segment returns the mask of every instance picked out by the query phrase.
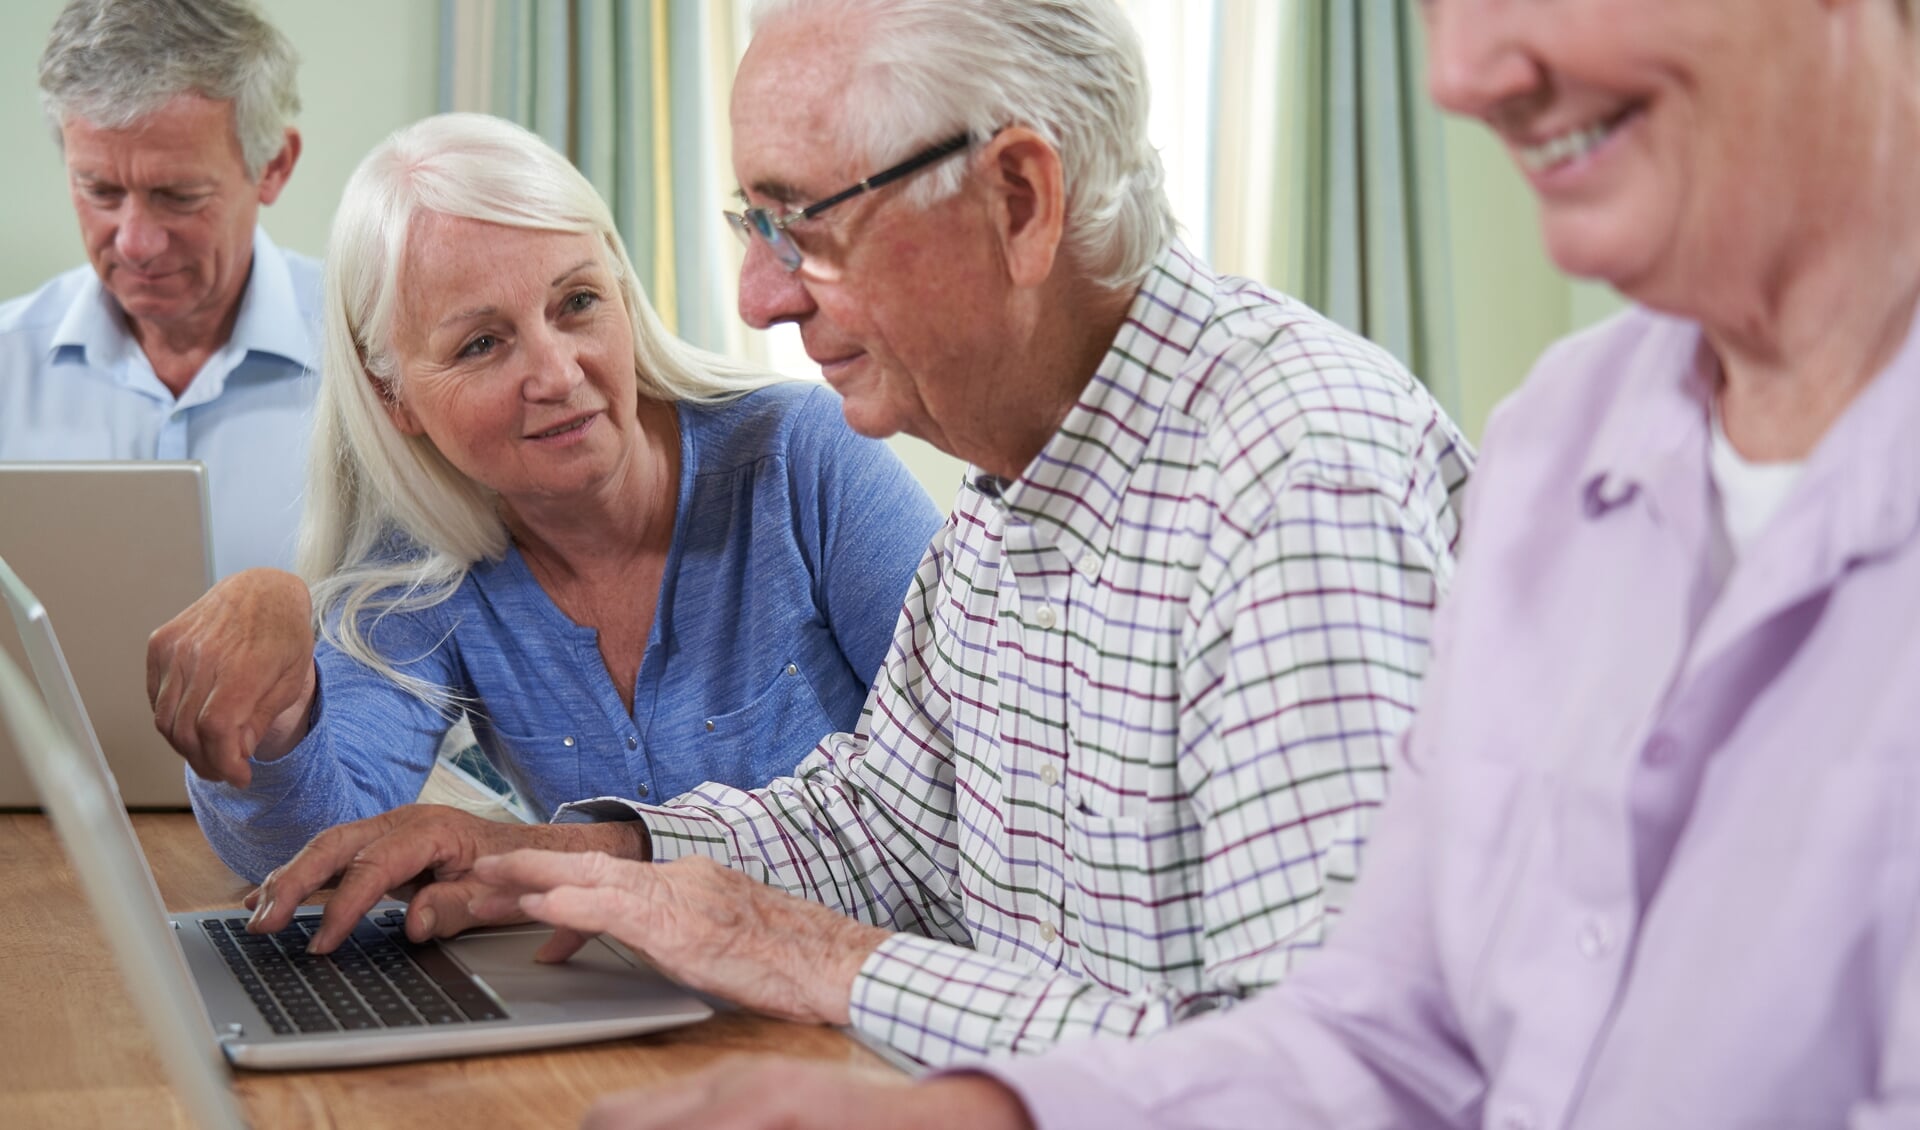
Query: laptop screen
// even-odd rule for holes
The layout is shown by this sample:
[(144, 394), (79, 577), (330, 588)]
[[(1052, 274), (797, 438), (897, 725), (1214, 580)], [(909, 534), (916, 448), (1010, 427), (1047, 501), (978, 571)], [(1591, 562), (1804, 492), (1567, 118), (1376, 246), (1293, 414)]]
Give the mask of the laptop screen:
[[(0, 559), (0, 596), (6, 600), (48, 702), (44, 702), (10, 656), (0, 651), (0, 727), (8, 731), (122, 973), (123, 980), (175, 1090), (195, 1125), (210, 1127), (244, 1126), (228, 1085), (227, 1070), (199, 994), (195, 990), (153, 877), (90, 727), (43, 607), (4, 561)], [(61, 720), (48, 713), (53, 705)]]
[[(0, 463), (0, 554), (59, 622), (67, 661), (127, 804), (134, 807), (185, 808), (184, 765), (154, 728), (145, 693), (145, 654), (148, 635), (204, 593), (210, 584), (205, 474), (201, 464), (189, 462), (50, 463)], [(0, 805), (22, 807), (38, 803), (6, 740), (0, 734)], [(24, 661), (9, 632), (0, 630), (0, 646)]]

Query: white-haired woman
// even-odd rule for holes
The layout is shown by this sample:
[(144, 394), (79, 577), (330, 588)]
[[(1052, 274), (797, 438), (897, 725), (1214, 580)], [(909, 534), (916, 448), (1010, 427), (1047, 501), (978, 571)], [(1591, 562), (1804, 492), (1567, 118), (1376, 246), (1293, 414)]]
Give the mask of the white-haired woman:
[[(708, 779), (753, 786), (787, 770), (822, 734), (851, 728), (886, 648), (903, 593), (940, 516), (886, 448), (849, 432), (830, 390), (815, 384), (780, 383), (675, 340), (648, 306), (603, 201), (566, 160), (525, 129), (483, 115), (444, 114), (397, 132), (365, 159), (348, 184), (331, 232), (325, 272), (325, 358), (300, 558), (322, 629), (310, 662), (291, 664), (274, 720), (224, 764), (198, 745), (190, 794), (209, 841), (236, 872), (258, 879), (324, 829), (414, 800), (452, 718), (465, 708), (491, 761), (539, 811), (595, 795), (668, 797)], [(239, 680), (273, 648), (254, 642), (233, 649), (177, 648), (157, 662), (163, 730), (184, 747), (221, 678)], [(283, 640), (301, 608), (259, 638)]]
[(909, 1090), (797, 1065), (716, 1071), (675, 1094), (621, 1098), (587, 1120), (594, 1126), (705, 1125), (1011, 1127), (1905, 1127), (1920, 1125), (1920, 450), (1920, 39), (1911, 0), (1426, 0), (1431, 86), (1442, 105), (1491, 126), (1534, 187), (1550, 252), (1565, 270), (1607, 281), (1638, 306), (1555, 347), (1489, 426), (1460, 567), (1437, 634), (1434, 665), (1351, 907), (1325, 947), (1260, 1000), (1145, 1041), (1090, 1041)]

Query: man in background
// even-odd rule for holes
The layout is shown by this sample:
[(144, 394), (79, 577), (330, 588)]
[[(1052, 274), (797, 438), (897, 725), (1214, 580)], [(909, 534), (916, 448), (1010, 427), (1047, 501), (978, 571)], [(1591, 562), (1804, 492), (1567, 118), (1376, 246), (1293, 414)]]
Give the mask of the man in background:
[(258, 211), (281, 194), (300, 156), (295, 52), (246, 0), (73, 0), (59, 13), (39, 66), (41, 97), (62, 152), (89, 265), (59, 275), (29, 295), (0, 304), (0, 460), (200, 460), (208, 467), (215, 574), (291, 562), (317, 356), (318, 263), (276, 247), (257, 223)]

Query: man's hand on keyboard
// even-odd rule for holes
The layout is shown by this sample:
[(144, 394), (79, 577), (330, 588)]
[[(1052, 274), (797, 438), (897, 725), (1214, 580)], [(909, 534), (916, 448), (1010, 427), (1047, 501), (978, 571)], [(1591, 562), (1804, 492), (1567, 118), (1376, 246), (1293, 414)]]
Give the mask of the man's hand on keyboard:
[(607, 933), (644, 957), (661, 972), (687, 986), (773, 1016), (805, 1022), (847, 1024), (852, 986), (861, 965), (890, 934), (815, 902), (799, 898), (699, 855), (661, 863), (644, 863), (612, 854), (523, 850), (479, 862), (473, 871), (492, 887), (477, 911), (498, 916), (519, 911), (560, 928), (536, 956), (542, 960), (564, 961), (593, 934)]
[(473, 863), (484, 856), (526, 848), (554, 851), (604, 852), (627, 858), (645, 858), (644, 832), (637, 824), (511, 825), (490, 821), (441, 805), (408, 805), (378, 816), (332, 828), (315, 837), (296, 857), (272, 873), (245, 901), (254, 914), (247, 928), (254, 933), (274, 933), (286, 927), (300, 905), (325, 886), (336, 888), (325, 909), (322, 928), (312, 936), (310, 950), (316, 953), (331, 953), (375, 903), (388, 896), (409, 900), (405, 931), (413, 941), (450, 936), (472, 927), (526, 919), (514, 909), (482, 918), (469, 907), (490, 889), (471, 874)]

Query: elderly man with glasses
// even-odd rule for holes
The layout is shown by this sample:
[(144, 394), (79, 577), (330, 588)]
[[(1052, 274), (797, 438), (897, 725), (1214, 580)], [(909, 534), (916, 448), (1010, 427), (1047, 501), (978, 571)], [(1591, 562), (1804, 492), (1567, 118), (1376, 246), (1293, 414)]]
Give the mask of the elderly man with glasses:
[(522, 913), (563, 926), (546, 956), (568, 953), (580, 932), (609, 931), (686, 983), (775, 1015), (842, 1025), (930, 1064), (1039, 1049), (1089, 1035), (1138, 1037), (1281, 980), (1299, 954), (1318, 946), (1345, 899), (1386, 787), (1387, 750), (1409, 719), (1430, 648), (1432, 612), (1450, 576), (1470, 448), (1427, 391), (1385, 352), (1257, 283), (1215, 275), (1175, 238), (1158, 156), (1145, 137), (1147, 97), (1139, 42), (1111, 0), (780, 0), (760, 4), (732, 98), (734, 163), (745, 204), (729, 221), (748, 244), (738, 299), (750, 324), (794, 323), (859, 432), (916, 434), (972, 464), (952, 514), (924, 557), (857, 733), (827, 735), (790, 776), (753, 792), (709, 785), (659, 806), (601, 797), (564, 807), (557, 822), (622, 822), (618, 852), (521, 851), (479, 860), (465, 821), (442, 810), (406, 809), (325, 834), (261, 888), (263, 929), (277, 929), (306, 894), (345, 871), (315, 948), (326, 949), (380, 893), (428, 870), (436, 879), (414, 895), (413, 929), (440, 934)]

